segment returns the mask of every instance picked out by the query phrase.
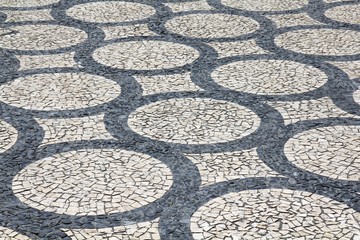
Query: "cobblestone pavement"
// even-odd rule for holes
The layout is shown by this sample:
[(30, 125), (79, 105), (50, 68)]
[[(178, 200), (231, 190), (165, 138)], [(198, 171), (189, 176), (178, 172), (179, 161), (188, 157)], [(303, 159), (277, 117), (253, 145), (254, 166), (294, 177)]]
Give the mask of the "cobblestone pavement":
[(118, 239), (149, 240), (221, 239), (225, 240), (288, 239), (292, 240), (329, 239), (360, 240), (360, 0), (44, 0), (0, 0), (0, 240), (42, 239), (91, 240)]

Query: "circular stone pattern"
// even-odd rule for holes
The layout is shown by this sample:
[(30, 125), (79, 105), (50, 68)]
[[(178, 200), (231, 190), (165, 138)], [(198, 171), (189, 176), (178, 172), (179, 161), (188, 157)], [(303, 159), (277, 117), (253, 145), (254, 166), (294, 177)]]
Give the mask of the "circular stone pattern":
[(263, 189), (261, 190), (249, 190), (237, 193), (230, 193), (212, 200), (199, 208), (191, 218), (191, 230), (195, 239), (352, 239), (353, 236), (360, 236), (360, 225), (359, 227), (360, 214), (354, 210), (345, 205), (323, 196), (302, 191), (297, 191), (282, 189)]
[(308, 0), (295, 0), (297, 1), (291, 0), (260, 0), (256, 1), (250, 0), (221, 0), (221, 3), (227, 6), (234, 8), (251, 11), (281, 11), (297, 9), (305, 6), (308, 4)]
[(74, 28), (65, 26), (55, 25), (25, 25), (23, 26), (15, 26), (8, 29), (9, 30), (8, 34), (0, 35), (0, 48), (4, 48), (14, 50), (51, 50), (73, 46), (87, 39), (87, 35), (84, 31)]
[(128, 124), (133, 131), (150, 138), (167, 142), (185, 144), (206, 144), (219, 143), (239, 139), (252, 133), (259, 127), (261, 119), (249, 109), (240, 105), (229, 102), (211, 99), (189, 98), (173, 99), (157, 102), (140, 107), (129, 116)]
[(33, 110), (72, 110), (87, 107), (91, 107), (108, 102), (116, 98), (121, 92), (120, 86), (115, 82), (106, 78), (99, 76), (82, 73), (56, 73), (52, 74), (37, 74), (18, 78), (13, 81), (7, 83), (0, 86), (0, 100), (12, 106)]
[(16, 129), (6, 122), (0, 120), (0, 153), (2, 153), (9, 149), (10, 148), (16, 143), (18, 135), (18, 133)]
[(181, 44), (163, 41), (129, 41), (109, 45), (95, 50), (93, 54), (94, 60), (105, 65), (117, 68), (129, 70), (156, 70), (173, 68), (182, 66), (190, 63), (196, 60), (199, 56), (199, 52), (195, 49)]
[(360, 4), (350, 4), (352, 5), (348, 5), (338, 6), (330, 9), (325, 12), (325, 16), (332, 19), (336, 21), (353, 24), (360, 24)]
[(235, 62), (218, 67), (211, 75), (215, 82), (225, 87), (233, 90), (246, 92), (261, 95), (279, 95), (296, 94), (310, 91), (320, 87), (326, 83), (328, 79), (327, 75), (315, 67), (295, 62), (283, 60), (251, 60), (247, 61), (241, 61)]
[(0, 3), (0, 7), (32, 7), (43, 6), (53, 4), (59, 2), (59, 0), (1, 0)]
[(76, 19), (88, 22), (101, 23), (124, 22), (128, 22), (137, 20), (141, 20), (149, 17), (155, 14), (156, 12), (154, 8), (150, 6), (143, 4), (128, 2), (107, 1), (105, 2), (94, 2), (77, 5), (67, 10), (66, 14)]
[(280, 35), (275, 38), (275, 43), (280, 47), (293, 51), (305, 54), (312, 54), (317, 55), (328, 56), (349, 55), (360, 54), (360, 32), (348, 30), (332, 29), (308, 29), (306, 30), (297, 30), (284, 33)]
[(24, 203), (39, 210), (71, 215), (96, 215), (116, 213), (132, 210), (148, 204), (158, 199), (169, 190), (172, 184), (172, 175), (167, 166), (156, 159), (146, 155), (130, 151), (115, 149), (88, 149), (84, 150), (73, 151), (57, 154), (31, 164), (26, 167), (16, 175), (13, 181), (13, 192)]
[(168, 30), (173, 32), (187, 37), (200, 38), (226, 38), (237, 37), (242, 35), (251, 33), (259, 29), (259, 24), (255, 21), (250, 18), (245, 17), (236, 15), (224, 14), (189, 14), (187, 15), (179, 16), (172, 19), (166, 22), (165, 26)]
[(336, 179), (347, 180), (360, 181), (360, 153), (359, 148), (360, 130), (360, 126), (334, 126), (330, 127), (324, 127), (316, 129), (312, 129), (298, 134), (294, 136), (285, 143), (284, 151), (289, 161), (298, 167), (314, 173)]
[(5, 240), (31, 240), (30, 238), (19, 233), (11, 229), (4, 227), (0, 226), (0, 234), (1, 238), (0, 239)]

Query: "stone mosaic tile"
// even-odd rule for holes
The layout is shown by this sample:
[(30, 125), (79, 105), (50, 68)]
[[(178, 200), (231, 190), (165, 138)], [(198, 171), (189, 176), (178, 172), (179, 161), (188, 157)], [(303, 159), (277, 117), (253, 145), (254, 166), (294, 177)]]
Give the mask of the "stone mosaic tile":
[(109, 40), (113, 39), (130, 37), (135, 36), (154, 36), (158, 35), (156, 33), (151, 31), (145, 24), (135, 24), (137, 25), (123, 26), (106, 26), (101, 28), (103, 32), (104, 30), (105, 36), (105, 40)]
[(360, 64), (359, 2), (352, 0), (241, 0), (135, 0), (76, 0), (70, 1), (48, 0), (1, 0), (0, 6), (0, 239), (95, 239), (147, 239), (347, 239), (360, 240), (360, 165), (360, 92), (359, 88)]
[(241, 16), (226, 14), (189, 14), (176, 17), (166, 22), (165, 27), (170, 31), (187, 37), (198, 38), (217, 38), (236, 37), (240, 35), (251, 33), (255, 31), (259, 28), (259, 24), (255, 21), (249, 18)]
[(273, 107), (281, 113), (284, 119), (284, 124), (293, 124), (299, 121), (312, 120), (330, 118), (344, 117), (345, 118), (360, 118), (360, 116), (350, 114), (344, 111), (339, 108), (332, 102), (330, 98), (326, 97), (315, 100), (307, 100), (287, 102), (266, 102)]
[(1, 239), (8, 240), (29, 240), (32, 239), (15, 231), (11, 229), (3, 227), (0, 227), (0, 229)]
[(172, 186), (172, 176), (169, 169), (159, 161), (149, 156), (134, 152), (117, 149), (85, 149), (87, 150), (72, 151), (59, 154), (38, 161), (27, 166), (15, 176), (12, 186), (15, 195), (23, 202), (30, 206), (40, 210), (72, 215), (97, 215), (128, 211), (150, 203), (162, 196)]
[(67, 10), (67, 15), (79, 20), (87, 22), (103, 23), (114, 22), (126, 22), (144, 19), (155, 14), (155, 10), (150, 6), (144, 4), (128, 2), (108, 1), (104, 2), (94, 2), (77, 5)]
[(82, 42), (87, 39), (87, 34), (81, 30), (74, 28), (65, 26), (55, 25), (31, 25), (17, 26), (11, 27), (12, 33), (10, 34), (0, 36), (0, 47), (8, 49), (19, 50), (49, 50), (72, 46)]
[(6, 22), (14, 22), (33, 21), (50, 21), (54, 20), (50, 14), (50, 10), (49, 9), (45, 9), (43, 10), (23, 11), (4, 11), (4, 12), (7, 16)]
[(215, 49), (220, 58), (223, 57), (228, 57), (240, 55), (261, 54), (266, 54), (271, 52), (265, 50), (258, 46), (254, 40), (249, 40), (248, 41), (244, 41), (222, 42), (216, 42), (208, 43), (211, 47)]
[(352, 5), (348, 5), (338, 6), (330, 9), (325, 12), (325, 16), (331, 19), (341, 22), (355, 24), (360, 24), (360, 4), (350, 4)]
[(219, 67), (213, 71), (211, 75), (215, 82), (225, 87), (233, 90), (246, 92), (261, 95), (278, 95), (293, 94), (311, 91), (320, 87), (326, 83), (328, 78), (325, 73), (311, 66), (290, 61), (282, 60), (251, 60), (247, 61), (243, 61), (235, 62), (225, 65)]
[(309, 29), (290, 31), (282, 34), (275, 38), (275, 43), (279, 46), (286, 49), (296, 52), (307, 54), (322, 55), (328, 56), (347, 55), (351, 55), (360, 53), (360, 43), (356, 40), (360, 38), (360, 33), (356, 31), (341, 29)]
[(135, 41), (131, 41), (108, 45), (98, 49), (94, 52), (93, 57), (98, 62), (111, 67), (130, 70), (130, 69), (137, 70), (152, 70), (174, 68), (188, 64), (194, 61), (198, 58), (199, 54), (196, 49), (181, 44), (162, 41), (154, 41), (145, 41), (141, 42)]
[(0, 120), (0, 153), (1, 153), (7, 150), (13, 146), (15, 144), (18, 137), (18, 133), (16, 129), (8, 123), (2, 120)]
[(156, 102), (138, 109), (131, 114), (128, 121), (129, 127), (139, 134), (155, 139), (167, 142), (171, 142), (185, 144), (204, 144), (224, 142), (238, 139), (250, 134), (256, 130), (260, 123), (260, 118), (253, 112), (249, 109), (240, 105), (228, 102), (211, 99), (200, 99), (185, 98), (181, 99), (173, 99), (165, 101)]
[(250, 149), (241, 151), (233, 152), (212, 153), (192, 154), (185, 154), (189, 159), (196, 164), (199, 169), (202, 179), (202, 186), (205, 186), (224, 181), (228, 181), (241, 178), (262, 177), (273, 177), (280, 176), (279, 174), (272, 170), (262, 162), (259, 158), (257, 154), (256, 149)]
[(58, 143), (76, 141), (93, 140), (104, 139), (102, 140), (114, 139), (111, 134), (107, 131), (103, 121), (104, 121), (104, 115), (94, 115), (96, 116), (91, 116), (79, 118), (52, 119), (46, 119), (34, 118), (44, 130), (45, 135), (41, 144), (44, 145)]
[(136, 81), (141, 84), (143, 91), (143, 95), (148, 95), (162, 93), (182, 91), (200, 91), (201, 89), (191, 81), (190, 73), (186, 73), (184, 74), (161, 75), (149, 76), (135, 76)]
[(56, 3), (60, 1), (56, 0), (19, 0), (15, 1), (11, 0), (4, 0), (0, 2), (0, 7), (34, 7), (43, 6)]
[(297, 14), (290, 14), (272, 15), (266, 16), (266, 17), (275, 22), (275, 23), (278, 28), (289, 27), (298, 26), (317, 25), (322, 25), (322, 23), (318, 21), (315, 20), (308, 15), (303, 13), (299, 13)]
[(29, 70), (43, 68), (52, 68), (57, 67), (61, 68), (61, 67), (65, 68), (74, 67), (80, 67), (74, 60), (74, 55), (76, 55), (72, 52), (70, 53), (55, 54), (49, 55), (38, 55), (40, 56), (34, 55), (17, 55), (16, 57), (20, 62), (20, 69), (18, 70)]
[(360, 131), (360, 126), (333, 126), (331, 127), (325, 127), (308, 130), (294, 136), (286, 142), (284, 151), (290, 162), (301, 168), (314, 173), (337, 179), (342, 179), (356, 181), (360, 181), (360, 176), (359, 172), (360, 164), (360, 149), (358, 144)]
[(255, 11), (282, 11), (295, 9), (303, 7), (307, 5), (308, 1), (306, 0), (300, 0), (296, 1), (286, 0), (281, 1), (273, 0), (263, 0), (257, 1), (247, 0), (243, 1), (231, 0), (222, 0), (221, 2), (225, 5), (230, 7), (244, 10)]
[(164, 4), (172, 10), (172, 12), (194, 11), (199, 10), (213, 10), (214, 8), (209, 5), (205, 0), (199, 0), (201, 1), (187, 2), (182, 2), (166, 3)]
[(354, 1), (352, 0), (323, 0), (324, 3), (332, 3), (343, 2)]
[(53, 74), (39, 74), (18, 78), (11, 82), (0, 86), (0, 100), (11, 105), (27, 109), (44, 110), (68, 110), (94, 106), (105, 103), (112, 100), (118, 96), (121, 92), (120, 86), (114, 81), (98, 76), (81, 73), (55, 73)]
[(348, 74), (349, 78), (352, 79), (360, 78), (360, 61), (353, 61), (335, 62), (329, 61), (329, 63), (334, 65), (342, 70), (347, 74)]
[(356, 90), (353, 95), (354, 101), (358, 104), (360, 105), (360, 90)]
[(359, 219), (359, 214), (346, 206), (323, 196), (307, 192), (282, 189), (263, 189), (259, 190), (249, 190), (237, 193), (230, 193), (218, 198), (211, 200), (197, 210), (191, 218), (191, 229), (195, 239), (231, 239), (234, 237), (245, 239), (270, 239), (274, 238), (281, 239), (338, 239), (355, 238), (359, 237), (360, 232)]
[(94, 229), (63, 229), (72, 240), (103, 240), (107, 239), (116, 240), (146, 240), (150, 239), (155, 240), (159, 240), (160, 236), (158, 232), (158, 224), (159, 218), (149, 222), (145, 222), (129, 225), (117, 227), (110, 228)]

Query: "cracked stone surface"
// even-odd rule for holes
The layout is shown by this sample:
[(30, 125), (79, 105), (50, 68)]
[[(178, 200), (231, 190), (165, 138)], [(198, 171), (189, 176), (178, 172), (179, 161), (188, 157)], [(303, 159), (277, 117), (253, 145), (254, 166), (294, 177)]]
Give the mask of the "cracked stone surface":
[(360, 240), (360, 4), (357, 0), (58, 0), (0, 0), (0, 240), (126, 240), (281, 239), (345, 239)]
[(360, 127), (358, 126), (335, 126), (331, 127), (317, 128), (297, 134), (286, 142), (284, 150), (290, 161), (299, 167), (315, 173), (333, 178), (360, 181), (360, 176), (358, 171), (360, 167), (360, 148), (358, 147), (357, 140), (359, 139)]
[(56, 110), (67, 109), (65, 110), (95, 106), (110, 101), (120, 95), (121, 91), (120, 86), (114, 82), (103, 77), (80, 73), (55, 73), (53, 74), (39, 74), (26, 77), (18, 78), (11, 82), (0, 86), (0, 100), (11, 105), (28, 109), (43, 110)]
[(320, 87), (326, 83), (327, 77), (324, 73), (314, 67), (294, 62), (275, 60), (255, 60), (251, 61), (243, 61), (231, 63), (217, 68), (211, 75), (214, 80), (221, 85), (230, 89), (240, 91), (261, 95), (276, 95), (293, 94), (311, 91)]
[(336, 202), (328, 198), (308, 192), (276, 189), (266, 189), (262, 190), (249, 190), (238, 193), (230, 193), (221, 197), (213, 199), (197, 210), (191, 218), (191, 229), (196, 239), (230, 239), (235, 235), (240, 235), (244, 239), (258, 239), (264, 237), (268, 239), (275, 238), (286, 238), (290, 239), (295, 238), (331, 239), (352, 238), (358, 236), (353, 233), (360, 231), (360, 226), (358, 220), (360, 214), (344, 205)]
[(153, 158), (139, 153), (116, 149), (88, 149), (63, 153), (46, 158), (29, 165), (16, 175), (13, 184), (14, 193), (20, 200), (37, 209), (71, 215), (97, 215), (128, 211), (142, 206), (152, 202), (163, 195), (172, 186), (172, 176), (170, 171), (165, 165)]
[(138, 133), (154, 139), (170, 142), (188, 144), (199, 144), (225, 142), (241, 138), (251, 133), (256, 130), (260, 123), (260, 118), (251, 110), (236, 104), (223, 101), (208, 99), (198, 99), (184, 98), (182, 99), (174, 99), (154, 103), (136, 110), (130, 115), (128, 123), (131, 129)]

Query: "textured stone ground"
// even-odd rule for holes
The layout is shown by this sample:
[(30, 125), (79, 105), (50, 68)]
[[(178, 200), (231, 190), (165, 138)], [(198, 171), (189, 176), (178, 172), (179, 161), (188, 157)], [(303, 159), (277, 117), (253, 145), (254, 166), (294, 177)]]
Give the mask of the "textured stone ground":
[(221, 239), (225, 240), (256, 239), (329, 239), (360, 240), (360, 0), (129, 0), (119, 1), (65, 0), (0, 0), (0, 239), (68, 239), (76, 240), (155, 239)]

